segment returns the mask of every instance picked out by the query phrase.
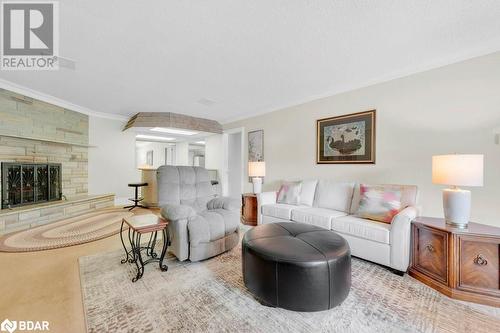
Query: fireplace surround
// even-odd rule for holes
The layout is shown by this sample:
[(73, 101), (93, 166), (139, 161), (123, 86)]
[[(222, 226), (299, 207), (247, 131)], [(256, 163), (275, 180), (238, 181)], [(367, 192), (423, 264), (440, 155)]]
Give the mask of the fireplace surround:
[(60, 200), (62, 196), (61, 164), (57, 163), (34, 163), (12, 162), (1, 162), (2, 187), (1, 196), (1, 208), (3, 209), (45, 202)]

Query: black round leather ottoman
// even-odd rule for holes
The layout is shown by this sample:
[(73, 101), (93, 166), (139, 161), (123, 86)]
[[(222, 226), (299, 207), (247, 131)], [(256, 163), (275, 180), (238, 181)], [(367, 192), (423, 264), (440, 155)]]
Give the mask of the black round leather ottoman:
[(351, 259), (349, 246), (345, 239), (334, 232), (318, 227), (302, 223), (284, 222), (261, 225), (254, 228), (245, 233), (242, 243), (242, 259), (244, 283), (257, 299), (265, 304), (295, 311), (302, 311), (306, 312), (327, 310), (341, 304), (349, 294), (351, 283)]

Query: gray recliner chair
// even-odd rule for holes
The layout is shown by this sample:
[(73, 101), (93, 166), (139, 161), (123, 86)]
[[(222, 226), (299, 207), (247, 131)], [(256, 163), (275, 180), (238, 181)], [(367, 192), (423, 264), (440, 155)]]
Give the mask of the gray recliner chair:
[(157, 170), (158, 190), (158, 200), (162, 216), (170, 221), (168, 226), (171, 239), (171, 246), (169, 250), (181, 261), (187, 260), (198, 261), (215, 256), (231, 249), (236, 246), (239, 240), (240, 200), (226, 197), (215, 198), (215, 193), (206, 169), (199, 167), (177, 166), (162, 166)]

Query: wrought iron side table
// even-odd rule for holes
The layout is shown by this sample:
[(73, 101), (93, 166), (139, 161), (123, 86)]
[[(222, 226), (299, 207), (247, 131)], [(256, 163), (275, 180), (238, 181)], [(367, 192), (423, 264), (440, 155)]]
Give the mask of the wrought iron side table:
[[(170, 240), (168, 230), (168, 221), (153, 214), (140, 215), (124, 218), (121, 225), (120, 234), (121, 241), (126, 255), (125, 259), (120, 260), (122, 264), (127, 262), (136, 264), (137, 270), (137, 274), (131, 281), (135, 282), (143, 276), (145, 265), (152, 262), (159, 262), (159, 266), (162, 271), (168, 271), (168, 266), (163, 264), (164, 257), (170, 244)], [(162, 251), (159, 258), (155, 250), (158, 232), (162, 232), (163, 244)], [(131, 248), (132, 249), (128, 250), (123, 239), (123, 231), (125, 224), (128, 226), (128, 237)], [(147, 246), (141, 246), (141, 236), (148, 233), (150, 234)], [(149, 259), (143, 260), (141, 253), (144, 249), (146, 254)]]

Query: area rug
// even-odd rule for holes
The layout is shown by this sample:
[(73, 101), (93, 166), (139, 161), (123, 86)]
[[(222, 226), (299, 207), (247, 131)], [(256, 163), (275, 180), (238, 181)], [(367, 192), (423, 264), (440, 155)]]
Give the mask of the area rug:
[(44, 250), (65, 247), (89, 242), (111, 236), (119, 232), (122, 219), (135, 214), (120, 208), (111, 208), (99, 210), (75, 217), (65, 219), (45, 225), (5, 235), (0, 238), (0, 251), (7, 252), (26, 252)]
[(500, 325), (500, 316), (497, 309), (453, 300), (439, 293), (408, 276), (400, 277), (377, 265), (355, 258), (352, 262), (352, 286), (349, 296), (339, 307), (326, 311), (311, 313), (301, 313), (263, 306), (252, 297), (243, 284), (241, 265), (241, 249), (237, 247), (231, 251), (209, 260), (197, 263), (181, 263), (171, 256), (168, 260), (169, 270), (161, 273), (157, 265), (146, 265), (144, 277), (134, 284), (130, 280), (135, 274), (135, 266), (131, 264), (120, 264), (123, 253), (119, 251), (80, 258), (80, 273), (87, 328), (88, 332), (382, 332), (498, 332)]

